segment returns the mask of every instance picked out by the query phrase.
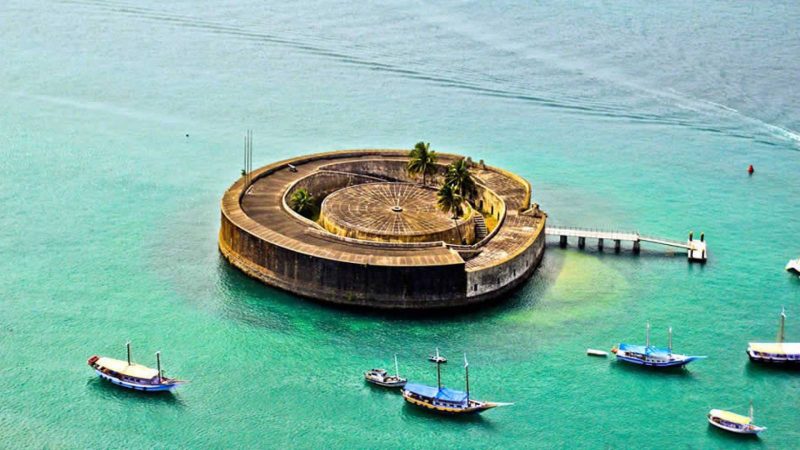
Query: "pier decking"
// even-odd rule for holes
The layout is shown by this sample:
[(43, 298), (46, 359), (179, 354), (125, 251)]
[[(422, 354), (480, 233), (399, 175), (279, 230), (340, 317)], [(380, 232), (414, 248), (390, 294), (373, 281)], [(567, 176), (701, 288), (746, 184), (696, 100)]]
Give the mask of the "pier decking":
[(691, 232), (689, 236), (689, 240), (684, 242), (670, 239), (642, 235), (637, 231), (620, 231), (570, 227), (547, 226), (545, 230), (546, 235), (560, 237), (560, 247), (566, 247), (570, 237), (578, 238), (578, 247), (582, 249), (585, 245), (586, 239), (595, 239), (599, 250), (603, 249), (605, 240), (613, 241), (615, 251), (620, 251), (622, 241), (633, 242), (633, 252), (638, 253), (642, 242), (672, 247), (687, 249), (687, 258), (691, 261), (705, 262), (707, 258), (707, 248), (704, 236), (702, 232), (699, 240), (694, 240)]

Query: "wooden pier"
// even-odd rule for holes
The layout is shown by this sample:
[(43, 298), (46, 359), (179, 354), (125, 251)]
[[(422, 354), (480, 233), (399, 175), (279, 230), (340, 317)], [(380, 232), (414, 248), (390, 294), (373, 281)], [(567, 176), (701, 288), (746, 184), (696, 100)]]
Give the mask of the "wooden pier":
[(643, 242), (672, 247), (687, 249), (687, 257), (689, 261), (705, 262), (707, 258), (707, 248), (703, 232), (698, 240), (693, 239), (693, 233), (689, 233), (688, 241), (680, 241), (669, 239), (642, 235), (637, 231), (618, 231), (584, 228), (547, 226), (545, 231), (547, 236), (559, 236), (561, 248), (568, 246), (568, 238), (577, 238), (579, 248), (583, 249), (586, 244), (586, 239), (596, 240), (598, 249), (602, 251), (604, 247), (605, 241), (613, 241), (614, 249), (618, 253), (621, 249), (621, 241), (632, 242), (633, 253), (639, 253)]

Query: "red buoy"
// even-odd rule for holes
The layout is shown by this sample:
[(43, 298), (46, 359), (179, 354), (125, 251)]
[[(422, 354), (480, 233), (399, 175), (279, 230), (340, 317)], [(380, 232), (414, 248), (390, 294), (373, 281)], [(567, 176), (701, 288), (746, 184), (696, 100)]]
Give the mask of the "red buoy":
[(754, 172), (754, 168), (752, 164), (750, 166), (749, 164), (748, 170), (748, 174), (751, 174), (751, 176)]

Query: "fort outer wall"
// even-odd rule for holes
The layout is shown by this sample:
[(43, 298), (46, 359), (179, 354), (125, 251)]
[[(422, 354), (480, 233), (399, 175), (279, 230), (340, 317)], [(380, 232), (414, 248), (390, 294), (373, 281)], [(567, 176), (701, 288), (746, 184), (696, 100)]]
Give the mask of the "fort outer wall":
[[(384, 244), (372, 242), (360, 244), (355, 240), (342, 240), (318, 230), (311, 230), (282, 207), (273, 205), (270, 213), (281, 217), (279, 221), (261, 223), (248, 216), (240, 205), (243, 192), (243, 180), (239, 179), (223, 196), (219, 248), (225, 258), (248, 275), (270, 285), (307, 297), (340, 304), (390, 309), (423, 309), (462, 306), (496, 298), (524, 282), (538, 265), (544, 250), (544, 219), (531, 233), (520, 248), (495, 264), (470, 269), (454, 250), (435, 244)], [(376, 166), (375, 157), (403, 158), (408, 152), (345, 151), (306, 156), (276, 163), (257, 170), (253, 178), (256, 185), (260, 178), (273, 177), (269, 185), (279, 186), (278, 198), (283, 198), (289, 187), (300, 180), (301, 176), (292, 176), (286, 168), (291, 163), (307, 176), (310, 170), (317, 170), (338, 160), (357, 165), (361, 157), (370, 169), (358, 174), (348, 185), (369, 181), (361, 177), (379, 175), (405, 182), (399, 163), (383, 174)], [(284, 236), (281, 231), (300, 226), (302, 235)], [(305, 251), (298, 242), (313, 244), (318, 251)], [(354, 167), (336, 167), (337, 171)]]

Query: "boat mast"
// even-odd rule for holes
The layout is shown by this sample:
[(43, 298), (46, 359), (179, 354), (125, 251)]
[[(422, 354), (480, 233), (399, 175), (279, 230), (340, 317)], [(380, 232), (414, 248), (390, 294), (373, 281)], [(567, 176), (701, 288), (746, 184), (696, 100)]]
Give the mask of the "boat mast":
[(650, 345), (650, 324), (648, 321), (646, 324), (646, 347), (649, 347)]
[(668, 334), (668, 344), (669, 354), (672, 354), (672, 327), (669, 327)]
[(126, 342), (127, 354), (127, 359), (128, 365), (131, 365), (131, 342), (129, 341)]
[(777, 342), (781, 343), (784, 342), (785, 336), (785, 308), (782, 307), (782, 311), (780, 317), (780, 322), (778, 334), (777, 338)]
[(750, 403), (749, 416), (751, 424), (753, 423), (754, 413), (752, 400), (750, 400)]
[(441, 376), (440, 367), (441, 363), (439, 354), (439, 350), (440, 349), (436, 348), (436, 355), (437, 375), (437, 381), (438, 389), (441, 389)]
[(396, 369), (396, 375), (399, 379), (399, 367), (396, 353), (394, 356)]
[(466, 393), (467, 405), (469, 405), (469, 398), (470, 396), (469, 381), (468, 362), (466, 356), (466, 352), (464, 355), (465, 381), (466, 379)]
[(161, 383), (162, 381), (161, 361), (160, 356), (160, 351), (158, 351), (157, 353), (156, 351), (157, 366), (158, 378), (158, 382)]

